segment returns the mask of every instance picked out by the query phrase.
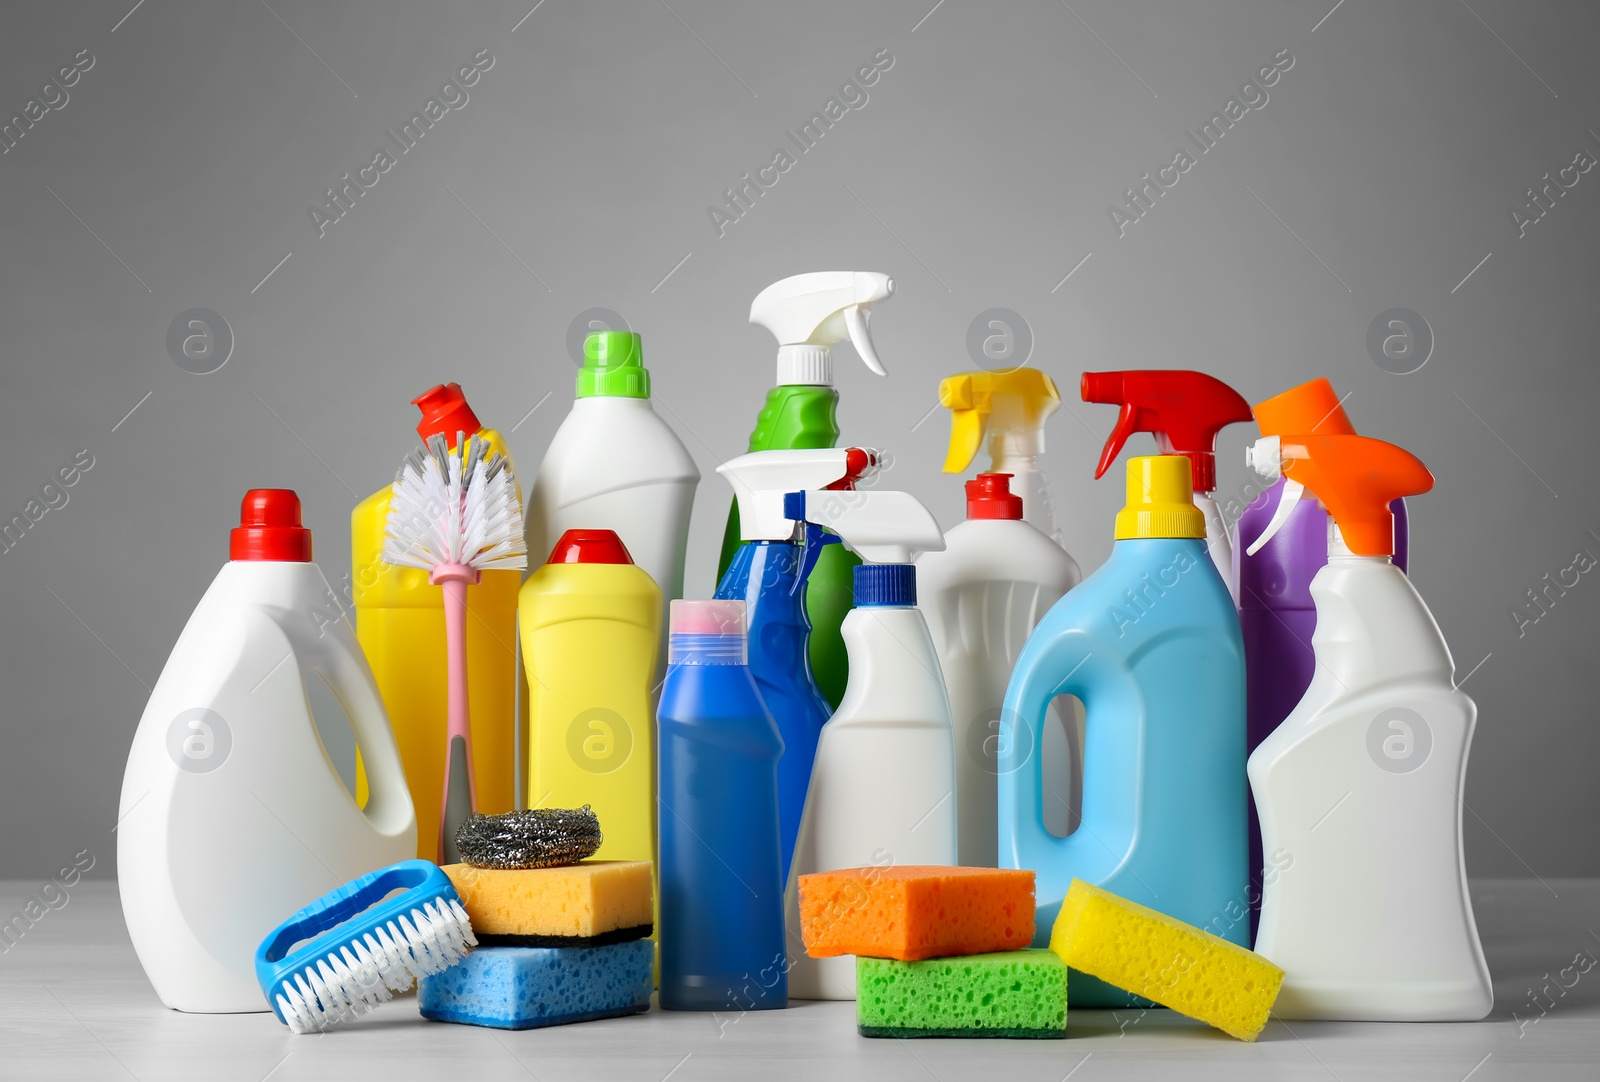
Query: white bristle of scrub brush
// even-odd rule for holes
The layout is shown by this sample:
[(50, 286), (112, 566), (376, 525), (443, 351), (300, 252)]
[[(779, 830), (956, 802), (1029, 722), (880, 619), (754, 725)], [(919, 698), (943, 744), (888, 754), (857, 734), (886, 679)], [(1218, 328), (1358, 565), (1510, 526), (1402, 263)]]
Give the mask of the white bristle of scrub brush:
[(361, 935), (282, 981), (276, 999), (284, 1021), (294, 1033), (323, 1032), (337, 1023), (357, 1017), (391, 998), (394, 992), (408, 990), (418, 979), (443, 971), (463, 959), (477, 944), (467, 913), (456, 899), (436, 898), (400, 917)]
[(498, 568), (524, 569), (527, 565), (523, 513), (515, 476), (507, 461), (476, 434), (452, 453), (442, 435), (434, 435), (425, 448), (414, 448), (397, 474), (391, 492), (391, 509), (387, 519), (383, 560), (390, 564), (428, 570), (444, 565), (464, 565), (481, 571)]

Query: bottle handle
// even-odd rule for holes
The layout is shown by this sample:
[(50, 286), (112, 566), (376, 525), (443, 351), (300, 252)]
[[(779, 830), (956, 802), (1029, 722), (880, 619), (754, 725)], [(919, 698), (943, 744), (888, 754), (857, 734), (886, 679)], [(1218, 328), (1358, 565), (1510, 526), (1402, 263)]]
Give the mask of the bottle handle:
[(380, 831), (391, 834), (400, 831), (407, 821), (415, 823), (415, 814), (395, 738), (369, 665), (348, 624), (344, 624), (341, 647), (328, 647), (319, 651), (312, 668), (323, 676), (343, 707), (349, 720), (367, 778), (368, 800), (362, 812)]

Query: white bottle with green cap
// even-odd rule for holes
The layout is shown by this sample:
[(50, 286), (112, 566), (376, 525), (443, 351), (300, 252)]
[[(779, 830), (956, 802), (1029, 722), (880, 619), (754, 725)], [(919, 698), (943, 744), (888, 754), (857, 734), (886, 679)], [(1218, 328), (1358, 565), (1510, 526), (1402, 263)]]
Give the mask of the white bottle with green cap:
[(584, 345), (584, 365), (578, 370), (574, 406), (553, 437), (527, 498), (526, 515), (529, 560), (543, 562), (567, 529), (610, 529), (620, 537), (634, 562), (651, 576), (668, 600), (681, 597), (690, 512), (700, 475), (694, 460), (672, 429), (654, 412), (650, 400), (650, 373), (643, 365), (640, 334), (611, 330), (589, 333)]

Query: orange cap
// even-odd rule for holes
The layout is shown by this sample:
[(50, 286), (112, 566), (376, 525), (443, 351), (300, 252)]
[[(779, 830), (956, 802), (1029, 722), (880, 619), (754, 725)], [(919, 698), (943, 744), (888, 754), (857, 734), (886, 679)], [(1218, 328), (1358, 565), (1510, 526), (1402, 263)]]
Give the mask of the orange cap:
[(1268, 436), (1292, 433), (1312, 433), (1320, 435), (1357, 435), (1330, 382), (1325, 378), (1320, 377), (1295, 387), (1256, 405), (1253, 412), (1262, 434)]
[(1395, 499), (1427, 492), (1433, 487), (1434, 476), (1418, 458), (1398, 446), (1377, 439), (1355, 435), (1309, 435), (1280, 435), (1283, 474), (1316, 496), (1336, 522), (1346, 546), (1357, 555), (1392, 556), (1394, 551), (1394, 522), (1390, 505)]

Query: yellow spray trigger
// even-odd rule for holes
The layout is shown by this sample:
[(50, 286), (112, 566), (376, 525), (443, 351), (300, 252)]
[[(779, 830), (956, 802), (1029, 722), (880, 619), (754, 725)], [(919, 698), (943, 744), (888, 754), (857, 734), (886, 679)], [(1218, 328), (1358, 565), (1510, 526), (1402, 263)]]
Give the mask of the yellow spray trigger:
[(964, 473), (982, 446), (991, 427), (1004, 436), (1014, 452), (1036, 454), (1043, 450), (1043, 423), (1060, 405), (1060, 397), (1052, 378), (1038, 369), (1024, 367), (1006, 372), (978, 371), (953, 375), (940, 382), (939, 403), (952, 411), (951, 439), (943, 470), (947, 473)]

